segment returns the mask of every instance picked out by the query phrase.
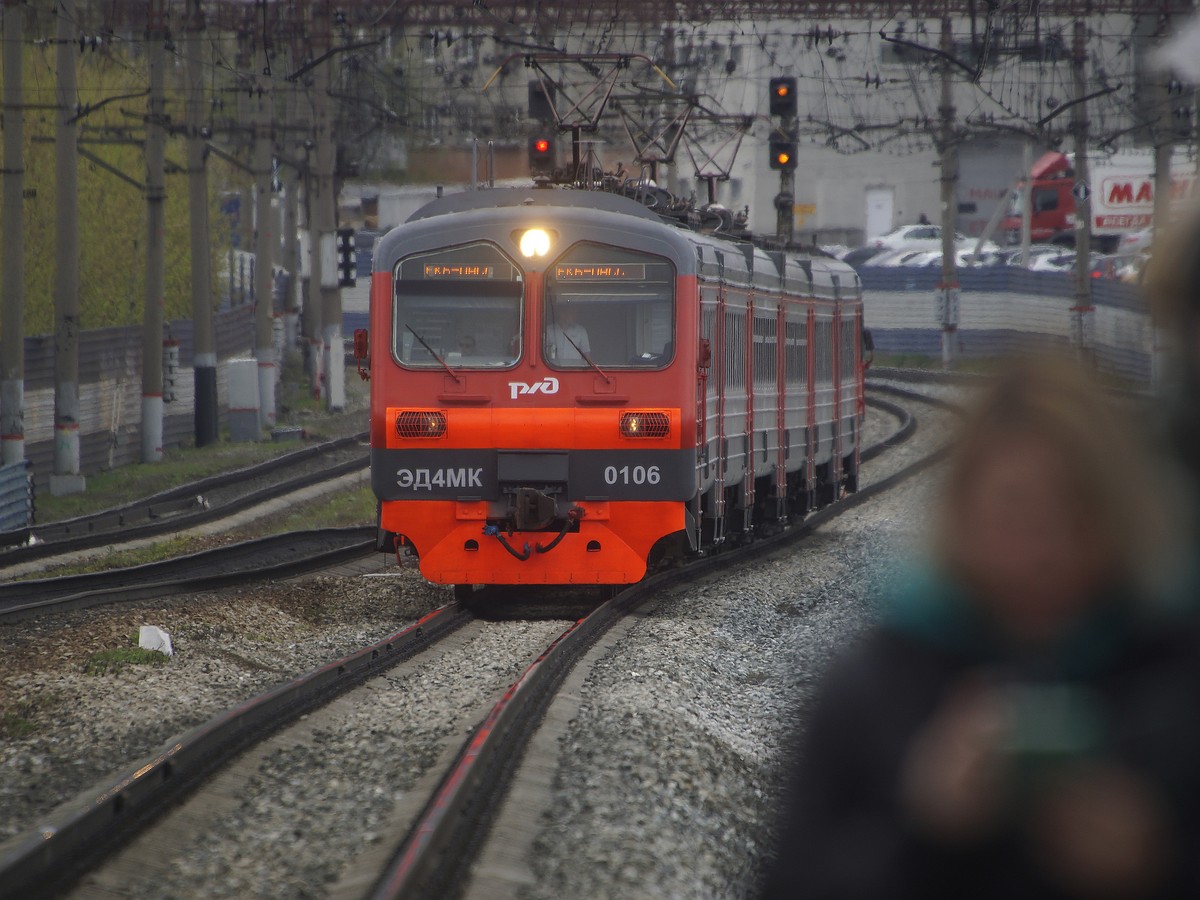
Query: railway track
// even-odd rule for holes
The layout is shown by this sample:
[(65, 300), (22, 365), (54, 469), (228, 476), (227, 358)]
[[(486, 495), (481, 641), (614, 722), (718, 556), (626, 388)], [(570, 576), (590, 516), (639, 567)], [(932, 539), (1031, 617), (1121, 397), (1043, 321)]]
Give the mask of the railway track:
[(83, 608), (100, 604), (162, 596), (176, 592), (211, 590), (256, 580), (291, 577), (361, 557), (375, 550), (374, 527), (320, 529), (274, 535), (138, 566), (74, 575), (0, 583), (0, 622), (11, 622), (33, 614)]
[[(667, 586), (697, 578), (725, 566), (742, 564), (805, 537), (815, 528), (935, 462), (934, 453), (865, 488), (845, 501), (820, 511), (781, 535), (713, 556), (687, 568), (659, 573), (604, 603), (561, 633), (529, 664), (470, 735), (417, 822), (372, 889), (373, 896), (433, 896), (459, 885), (524, 747), (565, 675), (585, 651), (609, 628)], [(416, 655), (472, 617), (461, 604), (451, 604), (398, 634), (240, 706), (175, 741), (115, 779), (91, 791), (75, 811), (27, 839), (0, 860), (0, 882), (38, 893), (57, 890), (97, 863), (165, 808), (263, 734), (382, 670), (386, 664)], [(913, 432), (916, 420), (902, 408), (883, 400), (875, 403), (899, 418), (898, 430), (863, 453), (875, 456)]]
[(368, 435), (364, 432), (297, 450), (254, 465), (201, 479), (116, 508), (81, 517), (0, 533), (0, 567), (108, 545), (118, 537), (123, 541), (157, 537), (229, 516), (301, 489), (365, 469), (370, 464), (363, 443)]

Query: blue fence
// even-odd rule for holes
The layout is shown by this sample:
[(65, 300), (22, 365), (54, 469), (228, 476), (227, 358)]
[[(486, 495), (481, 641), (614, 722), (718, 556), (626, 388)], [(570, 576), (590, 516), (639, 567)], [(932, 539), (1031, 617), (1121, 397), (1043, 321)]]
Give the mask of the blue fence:
[(33, 494), (28, 459), (18, 463), (0, 466), (0, 533), (25, 528), (33, 522)]
[[(1033, 272), (1011, 267), (960, 270), (960, 316), (956, 339), (963, 356), (989, 357), (1071, 344), (1072, 308), (1075, 304), (1073, 275), (1067, 273)], [(866, 267), (860, 271), (864, 289), (864, 320), (873, 333), (876, 348), (880, 353), (937, 356), (941, 353), (941, 328), (937, 313), (936, 291), (940, 280), (940, 270)], [(1084, 321), (1098, 368), (1136, 381), (1149, 382), (1154, 348), (1153, 329), (1146, 301), (1138, 286), (1098, 279), (1091, 284), (1094, 312)]]

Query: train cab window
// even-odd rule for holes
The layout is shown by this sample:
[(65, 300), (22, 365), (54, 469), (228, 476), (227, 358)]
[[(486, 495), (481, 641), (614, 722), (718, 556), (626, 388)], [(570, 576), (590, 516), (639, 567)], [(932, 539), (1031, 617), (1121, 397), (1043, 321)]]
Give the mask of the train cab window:
[(396, 268), (393, 337), (395, 358), (404, 366), (416, 368), (501, 368), (514, 365), (522, 356), (523, 275), (521, 269), (492, 244), (477, 243), (408, 256)]
[(586, 368), (592, 364), (604, 368), (663, 368), (674, 358), (674, 267), (667, 259), (635, 251), (591, 243), (578, 243), (547, 268), (545, 280), (543, 355), (550, 367), (565, 369)]

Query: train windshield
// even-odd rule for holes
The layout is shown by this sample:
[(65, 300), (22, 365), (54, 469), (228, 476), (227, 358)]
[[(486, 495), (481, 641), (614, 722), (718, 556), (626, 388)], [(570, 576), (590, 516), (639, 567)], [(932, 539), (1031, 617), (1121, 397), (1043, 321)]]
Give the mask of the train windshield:
[(522, 355), (523, 272), (493, 244), (479, 243), (405, 257), (396, 269), (393, 338), (395, 356), (402, 365), (421, 368), (499, 368), (514, 365)]
[(635, 251), (593, 243), (578, 243), (546, 270), (544, 315), (543, 354), (549, 365), (556, 368), (663, 368), (674, 358), (674, 267), (667, 259)]

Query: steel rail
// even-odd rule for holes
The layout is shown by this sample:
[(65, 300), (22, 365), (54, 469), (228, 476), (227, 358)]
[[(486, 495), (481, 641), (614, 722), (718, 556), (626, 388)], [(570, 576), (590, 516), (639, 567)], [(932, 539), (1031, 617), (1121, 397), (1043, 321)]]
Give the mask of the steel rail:
[(4, 896), (21, 897), (53, 896), (63, 891), (211, 775), (257, 741), (377, 674), (424, 651), (469, 621), (473, 616), (462, 604), (450, 603), (392, 635), (343, 658), (335, 660), (227, 710), (194, 729), (165, 743), (158, 751), (79, 796), (72, 810), (14, 844), (0, 860), (0, 883)]
[(356, 559), (375, 551), (375, 529), (371, 527), (319, 529), (279, 534), (137, 566), (62, 577), (0, 583), (0, 623), (11, 622), (42, 612), (84, 608), (108, 603), (157, 597), (170, 593), (212, 590), (247, 582), (282, 578)]
[[(455, 602), (430, 614), (397, 634), (244, 702), (165, 744), (161, 750), (80, 795), (76, 808), (15, 843), (0, 860), (0, 884), (22, 896), (49, 896), (64, 890), (196, 788), (206, 778), (267, 735), (390, 666), (410, 658), (460, 627), (473, 616), (466, 605)], [(525, 706), (534, 682), (543, 682), (542, 710), (552, 697), (554, 690), (577, 657), (559, 651), (559, 647), (589, 645), (619, 618), (660, 588), (705, 574), (731, 562), (738, 562), (779, 547), (777, 539), (713, 556), (677, 572), (662, 573), (617, 596), (564, 632), (534, 661), (504, 697)], [(514, 735), (512, 712), (494, 709), (468, 740), (467, 749), (476, 751), (469, 775), (474, 782), (496, 750), (493, 734)], [(900, 406), (871, 397), (870, 404), (897, 417), (900, 426), (893, 434), (863, 450), (866, 459), (908, 438), (915, 430), (915, 418)], [(70, 598), (67, 603), (84, 605), (162, 593), (168, 583), (160, 581), (133, 587), (110, 588)], [(230, 572), (171, 583), (173, 587), (191, 590), (216, 587), (245, 580), (247, 574)], [(843, 507), (844, 502), (819, 512), (790, 534), (806, 533)], [(295, 561), (256, 571), (266, 576), (296, 573)], [(526, 720), (526, 742), (541, 716)], [(882, 488), (873, 484), (853, 496), (869, 496)], [(440, 845), (445, 839), (440, 831), (428, 831), (429, 838)], [(329, 562), (310, 558), (303, 563), (312, 569)], [(510, 774), (520, 758), (509, 753), (508, 767)], [(358, 547), (374, 549), (372, 529), (371, 538)], [(497, 802), (506, 779), (495, 784)]]
[(309, 459), (355, 446), (368, 436), (364, 433), (321, 443), (243, 468), (206, 477), (118, 507), (62, 521), (30, 526), (0, 533), (0, 563), (24, 562), (111, 543), (116, 532), (124, 541), (152, 537), (215, 520), (300, 489), (366, 468), (368, 456), (288, 479), (208, 507), (201, 506), (198, 499), (206, 493), (244, 483), (272, 474)]
[[(680, 569), (657, 573), (618, 594), (562, 633), (518, 678), (471, 733), (412, 829), (371, 891), (372, 900), (455, 896), (465, 883), (471, 865), (523, 755), (547, 709), (568, 673), (600, 637), (622, 618), (657, 596), (665, 588), (689, 582), (729, 566), (743, 564), (805, 539), (815, 529), (940, 461), (946, 452), (944, 447), (808, 517), (801, 523), (778, 534), (729, 551), (705, 557)], [(906, 438), (889, 437), (863, 451), (872, 455), (905, 439), (915, 431), (911, 414), (901, 427)], [(911, 399), (929, 401), (936, 399), (912, 394)]]

